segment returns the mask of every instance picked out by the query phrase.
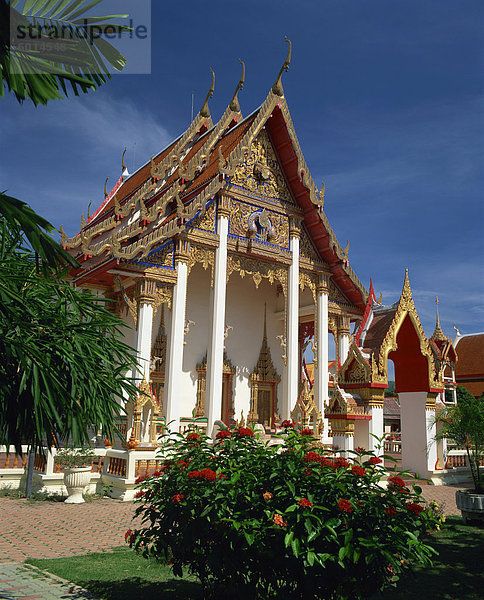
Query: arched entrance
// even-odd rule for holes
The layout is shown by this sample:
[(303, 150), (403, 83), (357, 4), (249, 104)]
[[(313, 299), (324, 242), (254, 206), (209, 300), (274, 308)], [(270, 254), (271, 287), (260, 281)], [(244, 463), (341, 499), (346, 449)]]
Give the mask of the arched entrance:
[[(339, 380), (341, 387), (352, 394), (357, 394), (364, 402), (365, 412), (371, 416), (371, 421), (361, 422), (360, 427), (367, 427), (368, 448), (374, 449), (376, 442), (373, 436), (384, 437), (383, 408), (384, 392), (388, 387), (388, 360), (394, 361), (395, 369), (395, 389), (400, 401), (402, 448), (402, 467), (425, 476), (436, 468), (437, 456), (435, 438), (435, 407), (436, 397), (443, 389), (443, 372), (435, 361), (415, 308), (407, 271), (400, 300), (393, 305), (383, 306), (377, 302), (371, 287), (364, 318), (356, 335), (347, 359), (342, 367)], [(366, 436), (359, 435), (360, 440)]]

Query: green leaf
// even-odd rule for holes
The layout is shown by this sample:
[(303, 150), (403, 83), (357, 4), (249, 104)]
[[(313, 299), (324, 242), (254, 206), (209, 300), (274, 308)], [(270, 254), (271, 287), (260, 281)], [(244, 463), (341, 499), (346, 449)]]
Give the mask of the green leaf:
[(310, 551), (307, 554), (307, 560), (310, 566), (313, 566), (314, 562), (315, 562), (316, 556), (314, 552)]

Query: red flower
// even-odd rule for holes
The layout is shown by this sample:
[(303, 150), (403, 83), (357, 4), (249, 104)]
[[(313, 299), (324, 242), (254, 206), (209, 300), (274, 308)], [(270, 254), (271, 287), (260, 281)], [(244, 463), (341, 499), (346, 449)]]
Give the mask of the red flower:
[(350, 513), (353, 511), (353, 507), (349, 501), (345, 499), (342, 499), (338, 500), (338, 506), (343, 512), (347, 512)]
[(220, 479), (227, 479), (226, 475), (225, 475), (222, 473), (218, 473), (217, 477)]
[(152, 476), (155, 477), (159, 477), (163, 475), (162, 471), (156, 470), (158, 471), (153, 472)]
[(125, 536), (125, 540), (127, 543), (128, 539), (129, 537), (130, 539), (133, 534), (133, 531), (130, 529), (129, 528), (126, 532), (124, 538)]
[(141, 475), (135, 480), (135, 484), (138, 484), (142, 482), (148, 478), (148, 476), (146, 475)]
[(301, 430), (300, 434), (306, 436), (313, 436), (313, 433), (311, 429), (307, 428), (302, 430)]
[(277, 514), (275, 514), (273, 520), (273, 522), (277, 525), (281, 527), (287, 527), (288, 523), (286, 523), (283, 519), (281, 515)]
[(187, 441), (199, 441), (201, 440), (201, 436), (197, 433), (193, 433), (189, 435), (188, 434)]
[(401, 477), (397, 476), (392, 476), (387, 479), (390, 485), (390, 486), (400, 490), (401, 492), (405, 487), (405, 483), (403, 479)]
[(392, 507), (387, 507), (385, 510), (386, 514), (390, 517), (396, 516), (397, 512), (395, 508), (396, 507), (390, 506)]
[(249, 428), (242, 427), (238, 429), (237, 432), (240, 437), (249, 437), (254, 435), (254, 432)]
[(374, 456), (369, 459), (369, 463), (373, 465), (380, 464), (384, 461), (378, 457), (376, 456)]
[(307, 476), (311, 476), (315, 473), (309, 468), (305, 468), (303, 472), (303, 475)]
[(230, 436), (231, 436), (231, 432), (228, 430), (221, 430), (216, 434), (216, 438), (219, 439), (224, 439)]
[(304, 462), (314, 462), (318, 463), (321, 462), (321, 456), (317, 454), (317, 453), (313, 451), (310, 451), (305, 454), (303, 458)]
[(335, 465), (335, 464), (330, 458), (326, 457), (322, 456), (324, 457), (321, 457), (321, 461), (322, 466), (329, 467), (334, 467)]
[(199, 477), (203, 479), (210, 480), (214, 480), (217, 478), (217, 474), (211, 469), (210, 468), (206, 468), (199, 472)]
[(196, 470), (189, 472), (188, 475), (189, 478), (199, 478), (200, 476), (200, 472)]
[(189, 465), (188, 461), (184, 460), (181, 460), (177, 462), (177, 464), (178, 466), (183, 469)]
[(342, 457), (337, 457), (334, 462), (334, 465), (336, 469), (345, 468), (345, 467), (349, 467), (350, 465), (349, 461)]
[(184, 495), (182, 494), (175, 494), (172, 499), (173, 504), (174, 503), (178, 503), (180, 502), (184, 499)]
[(298, 500), (298, 505), (302, 507), (312, 508), (313, 507), (313, 503), (311, 502), (306, 498), (302, 498)]
[(361, 477), (365, 475), (365, 469), (358, 465), (354, 465), (351, 470), (354, 474)]
[(366, 451), (366, 449), (362, 447), (359, 447), (359, 446), (355, 448), (355, 451), (361, 453), (365, 453)]
[(135, 499), (144, 497), (146, 493), (146, 491), (138, 491), (135, 495), (134, 497)]
[(419, 515), (424, 509), (421, 505), (414, 503), (407, 503), (406, 506), (407, 510), (414, 513), (414, 514)]
[(287, 420), (287, 419), (282, 421), (281, 426), (282, 427), (287, 429), (288, 428), (293, 428), (294, 426), (294, 422), (291, 420)]

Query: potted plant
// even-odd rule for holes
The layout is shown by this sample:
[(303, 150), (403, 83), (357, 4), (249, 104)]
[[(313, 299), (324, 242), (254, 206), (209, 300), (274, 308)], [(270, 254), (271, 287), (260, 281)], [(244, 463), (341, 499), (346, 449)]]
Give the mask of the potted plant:
[(93, 450), (89, 447), (77, 448), (71, 447), (57, 449), (56, 460), (64, 469), (64, 483), (68, 492), (68, 496), (65, 503), (84, 503), (83, 492), (90, 482), (91, 464), (95, 455)]
[(484, 520), (484, 485), (480, 469), (480, 461), (484, 454), (484, 393), (480, 398), (476, 398), (462, 386), (458, 386), (457, 391), (457, 404), (444, 410), (438, 418), (441, 428), (436, 438), (440, 439), (445, 438), (452, 441), (458, 445), (465, 447), (475, 489), (456, 491), (456, 504), (461, 511), (464, 522), (474, 519)]

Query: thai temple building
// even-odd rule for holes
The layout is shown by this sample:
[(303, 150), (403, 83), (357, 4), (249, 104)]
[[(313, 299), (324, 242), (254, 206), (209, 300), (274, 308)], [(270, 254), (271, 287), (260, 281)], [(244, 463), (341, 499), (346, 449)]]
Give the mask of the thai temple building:
[[(455, 349), (438, 326), (430, 340), (425, 335), (413, 302), (408, 273), (402, 273), (403, 293), (389, 306), (376, 299), (372, 284), (368, 292), (351, 267), (348, 244), (342, 249), (324, 211), (324, 185), (317, 190), (301, 150), (282, 87), (282, 74), (289, 67), (290, 51), (263, 104), (244, 118), (237, 96), (244, 83), (244, 72), (222, 117), (214, 123), (207, 104), (214, 91), (214, 76), (204, 104), (185, 132), (131, 175), (124, 165), (119, 179), (94, 214), (81, 217), (81, 231), (69, 240), (63, 233), (62, 243), (82, 265), (72, 275), (73, 285), (90, 287), (112, 300), (111, 307), (126, 322), (125, 341), (137, 350), (143, 372), (133, 374), (141, 384), (139, 401), (126, 417), (126, 448), (154, 450), (161, 423), (167, 423), (172, 431), (183, 432), (196, 425), (212, 436), (224, 424), (250, 423), (266, 435), (276, 432), (281, 421), (289, 418), (310, 429), (325, 443), (343, 451), (357, 446), (376, 449), (376, 437), (383, 437), (383, 402), (388, 383), (388, 360), (395, 364), (395, 390), (400, 398), (402, 437), (402, 466), (426, 476), (446, 460), (434, 441), (436, 406), (444, 401), (444, 387), (454, 385)], [(335, 337), (336, 361), (328, 360), (329, 335)], [(315, 356), (309, 371), (303, 357), (310, 346)]]

